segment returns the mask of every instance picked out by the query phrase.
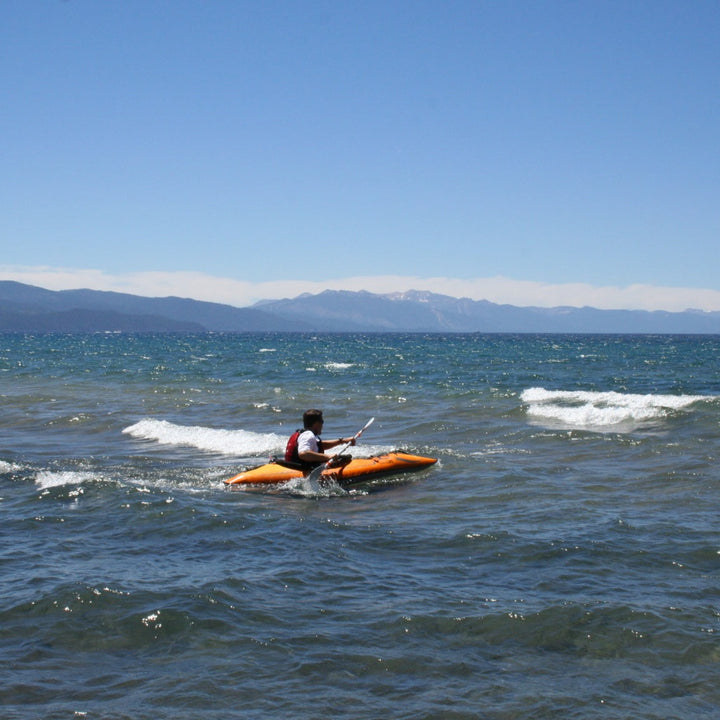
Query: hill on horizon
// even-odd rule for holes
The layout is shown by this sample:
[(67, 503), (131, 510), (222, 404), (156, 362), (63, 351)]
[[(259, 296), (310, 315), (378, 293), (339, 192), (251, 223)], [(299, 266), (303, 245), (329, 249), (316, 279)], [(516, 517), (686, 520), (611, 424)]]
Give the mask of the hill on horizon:
[(589, 307), (524, 307), (446, 296), (423, 291), (383, 294), (375, 294), (365, 291), (325, 291), (315, 295), (305, 294), (292, 299), (264, 300), (249, 307), (236, 307), (225, 304), (174, 297), (154, 298), (122, 293), (83, 289), (54, 291), (12, 281), (0, 281), (0, 332), (360, 332), (489, 333), (720, 334), (720, 312), (684, 311), (603, 310)]

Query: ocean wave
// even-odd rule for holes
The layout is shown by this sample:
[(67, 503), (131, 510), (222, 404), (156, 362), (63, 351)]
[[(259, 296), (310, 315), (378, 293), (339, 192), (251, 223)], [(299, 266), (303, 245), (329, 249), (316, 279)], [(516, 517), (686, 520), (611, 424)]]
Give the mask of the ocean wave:
[[(217, 429), (201, 426), (185, 426), (163, 420), (151, 419), (144, 419), (122, 430), (123, 433), (137, 439), (151, 441), (168, 446), (189, 447), (236, 457), (251, 458), (260, 458), (284, 453), (288, 435), (273, 433), (257, 433), (240, 429), (236, 430)], [(394, 447), (386, 445), (372, 445), (360, 444), (345, 451), (356, 457), (367, 457), (392, 451)], [(337, 447), (328, 450), (328, 454), (335, 454), (341, 448)]]
[(35, 483), (43, 490), (71, 485), (80, 485), (91, 480), (98, 479), (96, 475), (87, 471), (53, 471), (47, 470), (38, 472), (35, 477)]
[(138, 439), (153, 441), (165, 445), (191, 447), (201, 450), (242, 457), (256, 457), (283, 451), (287, 440), (285, 436), (272, 433), (263, 434), (244, 430), (228, 430), (197, 426), (185, 426), (162, 420), (144, 419), (124, 429), (123, 433)]
[(21, 469), (21, 466), (11, 462), (0, 460), (0, 474), (15, 472)]
[(535, 421), (558, 423), (570, 427), (600, 428), (615, 427), (622, 425), (636, 426), (658, 422), (672, 414), (686, 410), (695, 403), (714, 400), (713, 396), (689, 395), (631, 394), (611, 391), (607, 392), (548, 390), (544, 388), (535, 387), (524, 390), (520, 400), (527, 405), (527, 415)]

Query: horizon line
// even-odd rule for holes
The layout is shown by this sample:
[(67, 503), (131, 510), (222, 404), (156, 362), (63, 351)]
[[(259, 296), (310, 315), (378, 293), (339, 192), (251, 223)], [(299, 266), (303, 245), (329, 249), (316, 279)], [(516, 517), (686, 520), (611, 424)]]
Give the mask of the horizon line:
[(624, 287), (592, 285), (588, 283), (551, 283), (498, 276), (487, 278), (462, 278), (402, 276), (359, 276), (319, 281), (297, 280), (280, 280), (252, 282), (235, 278), (214, 276), (194, 271), (140, 271), (115, 274), (98, 269), (58, 268), (43, 266), (0, 266), (0, 280), (14, 281), (55, 291), (83, 289), (124, 293), (148, 297), (181, 297), (194, 300), (219, 303), (241, 308), (269, 300), (292, 299), (304, 294), (316, 295), (328, 290), (343, 290), (381, 295), (411, 292), (429, 292), (454, 298), (526, 307), (587, 307), (602, 310), (636, 310), (678, 312), (695, 311), (720, 312), (720, 290), (705, 288), (692, 288), (657, 286), (639, 283)]

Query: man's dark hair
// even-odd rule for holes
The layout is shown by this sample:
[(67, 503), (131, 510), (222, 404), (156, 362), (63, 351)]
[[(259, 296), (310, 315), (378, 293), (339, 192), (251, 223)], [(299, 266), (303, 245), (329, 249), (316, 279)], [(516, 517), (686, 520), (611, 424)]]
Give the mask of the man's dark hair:
[(303, 415), (303, 424), (305, 429), (308, 429), (318, 421), (323, 421), (323, 415), (321, 410), (311, 409), (306, 411)]

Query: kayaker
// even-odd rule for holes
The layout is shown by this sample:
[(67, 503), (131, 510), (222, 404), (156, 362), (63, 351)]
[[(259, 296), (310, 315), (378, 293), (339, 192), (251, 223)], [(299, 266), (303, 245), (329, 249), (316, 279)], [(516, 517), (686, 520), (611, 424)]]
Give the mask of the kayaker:
[(322, 410), (310, 409), (303, 414), (303, 430), (293, 433), (287, 444), (285, 460), (289, 462), (298, 462), (307, 466), (314, 467), (332, 461), (331, 466), (346, 464), (351, 459), (347, 456), (343, 456), (342, 459), (326, 454), (326, 450), (337, 446), (346, 444), (355, 445), (355, 439), (341, 437), (335, 440), (321, 440), (321, 435), (324, 422)]

